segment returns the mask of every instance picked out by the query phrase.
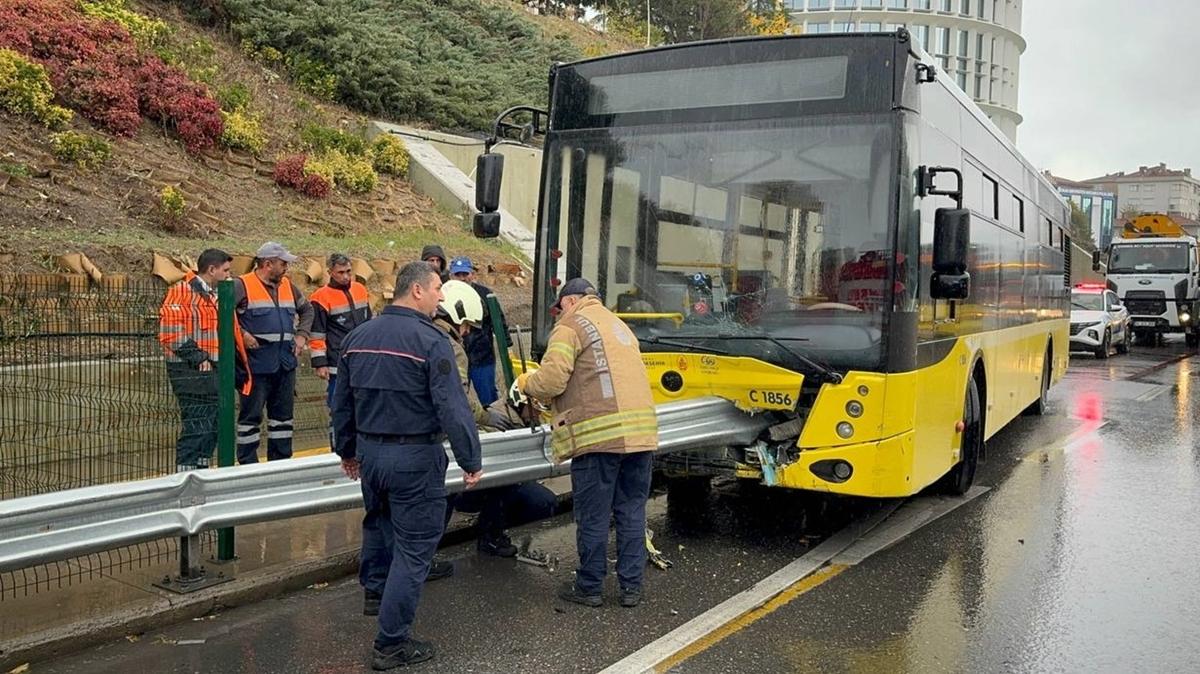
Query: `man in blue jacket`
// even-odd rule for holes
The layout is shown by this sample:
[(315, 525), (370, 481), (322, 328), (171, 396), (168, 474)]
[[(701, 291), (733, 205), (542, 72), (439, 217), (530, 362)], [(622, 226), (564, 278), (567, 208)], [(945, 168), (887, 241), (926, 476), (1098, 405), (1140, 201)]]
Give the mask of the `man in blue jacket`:
[[(476, 268), (468, 257), (460, 256), (452, 259), (449, 266), (449, 273), (452, 278), (469, 283), (479, 295), (484, 304), (484, 315), (479, 329), (473, 330), (464, 337), (463, 345), (469, 359), (469, 378), (480, 402), (486, 409), (499, 398), (496, 385), (496, 359), (490, 313), (486, 300), (487, 296), (493, 292), (490, 288), (476, 281)], [(503, 325), (503, 329), (507, 330), (507, 325)]]
[(379, 629), (374, 645), (372, 668), (382, 670), (427, 661), (435, 655), (431, 644), (411, 638), (411, 628), (422, 587), (445, 526), (447, 456), (442, 444), (443, 434), (447, 436), (467, 489), (476, 486), (482, 474), (481, 450), (475, 422), (458, 376), (455, 358), (445, 334), (430, 322), (442, 298), (440, 277), (435, 269), (425, 262), (413, 262), (400, 269), (395, 285), (395, 300), (377, 318), (356, 328), (344, 341), (332, 408), (336, 453), (341, 457), (343, 470), (353, 480), (361, 476), (364, 508), (361, 578), (369, 599), (373, 593), (379, 600)]

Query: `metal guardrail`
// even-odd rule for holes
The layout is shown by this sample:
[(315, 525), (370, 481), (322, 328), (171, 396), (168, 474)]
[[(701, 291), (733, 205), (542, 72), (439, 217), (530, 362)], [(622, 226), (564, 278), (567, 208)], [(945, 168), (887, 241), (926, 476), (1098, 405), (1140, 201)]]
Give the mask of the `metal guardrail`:
[[(269, 463), (187, 472), (154, 479), (84, 488), (0, 501), (0, 573), (167, 537), (190, 539), (207, 530), (361, 507), (360, 485), (344, 477), (335, 454)], [(659, 452), (672, 452), (711, 446), (750, 444), (770, 422), (766, 417), (745, 414), (723, 399), (709, 397), (662, 405), (657, 408), (660, 433)], [(555, 465), (548, 458), (548, 435), (544, 427), (538, 433), (525, 429), (482, 435), (484, 476), (479, 488), (502, 486), (569, 473), (569, 462)], [(462, 491), (462, 473), (451, 459), (446, 484), (450, 492)]]

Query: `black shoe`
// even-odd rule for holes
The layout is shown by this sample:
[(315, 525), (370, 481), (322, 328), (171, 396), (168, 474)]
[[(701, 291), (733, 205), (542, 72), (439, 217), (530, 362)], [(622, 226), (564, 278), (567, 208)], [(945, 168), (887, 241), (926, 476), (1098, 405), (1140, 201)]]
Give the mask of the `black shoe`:
[(564, 584), (558, 592), (558, 597), (566, 601), (590, 607), (602, 607), (603, 601), (602, 596), (598, 594), (592, 595), (583, 594), (576, 586), (573, 581)]
[(642, 599), (642, 591), (639, 589), (622, 589), (620, 592), (619, 602), (621, 607), (632, 608), (638, 606)]
[(381, 595), (368, 591), (364, 591), (363, 612), (363, 616), (378, 616), (381, 602)]
[(450, 577), (454, 575), (454, 567), (453, 563), (446, 561), (435, 561), (431, 565), (430, 569), (425, 582), (430, 582)]
[(412, 665), (427, 661), (433, 658), (435, 654), (433, 644), (410, 639), (386, 653), (373, 648), (372, 669), (379, 671)]
[(477, 539), (477, 548), (479, 552), (490, 555), (505, 558), (511, 558), (516, 556), (518, 549), (511, 541), (509, 537), (503, 533), (496, 534), (484, 534)]

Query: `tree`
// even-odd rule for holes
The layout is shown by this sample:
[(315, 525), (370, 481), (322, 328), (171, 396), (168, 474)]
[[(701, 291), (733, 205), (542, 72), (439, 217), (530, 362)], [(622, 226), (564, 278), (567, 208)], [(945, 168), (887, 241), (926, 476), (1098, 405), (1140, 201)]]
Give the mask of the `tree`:
[(661, 30), (667, 44), (730, 37), (749, 34), (747, 7), (744, 0), (649, 0), (607, 0), (603, 5), (610, 14), (619, 16), (628, 22), (645, 21), (648, 3), (650, 23)]
[(747, 22), (752, 34), (767, 36), (785, 35), (790, 33), (792, 27), (790, 14), (785, 9), (782, 0), (754, 0), (748, 4)]
[(1097, 247), (1093, 234), (1090, 219), (1088, 213), (1083, 211), (1073, 200), (1069, 202), (1071, 209), (1069, 235), (1074, 243), (1089, 252), (1094, 251)]

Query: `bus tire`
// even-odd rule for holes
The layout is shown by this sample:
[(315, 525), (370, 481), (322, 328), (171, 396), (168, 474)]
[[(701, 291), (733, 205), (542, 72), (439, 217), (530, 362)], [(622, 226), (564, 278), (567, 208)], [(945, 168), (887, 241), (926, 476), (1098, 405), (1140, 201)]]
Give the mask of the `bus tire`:
[(1200, 345), (1200, 333), (1193, 331), (1186, 333), (1185, 339), (1186, 345), (1189, 348), (1195, 348)]
[(1128, 354), (1130, 350), (1131, 340), (1131, 330), (1126, 326), (1123, 331), (1123, 337), (1121, 342), (1117, 344), (1116, 348), (1118, 354)]
[(1040, 396), (1024, 410), (1024, 414), (1028, 416), (1042, 416), (1046, 413), (1048, 406), (1048, 393), (1050, 386), (1052, 375), (1052, 351), (1048, 346), (1044, 359), (1043, 368), (1041, 376)]
[(962, 448), (960, 454), (960, 461), (940, 480), (937, 491), (950, 495), (960, 496), (966, 493), (973, 484), (979, 458), (982, 452), (983, 436), (982, 412), (977, 381), (973, 378), (968, 382), (964, 406), (964, 419), (965, 427), (962, 434)]

